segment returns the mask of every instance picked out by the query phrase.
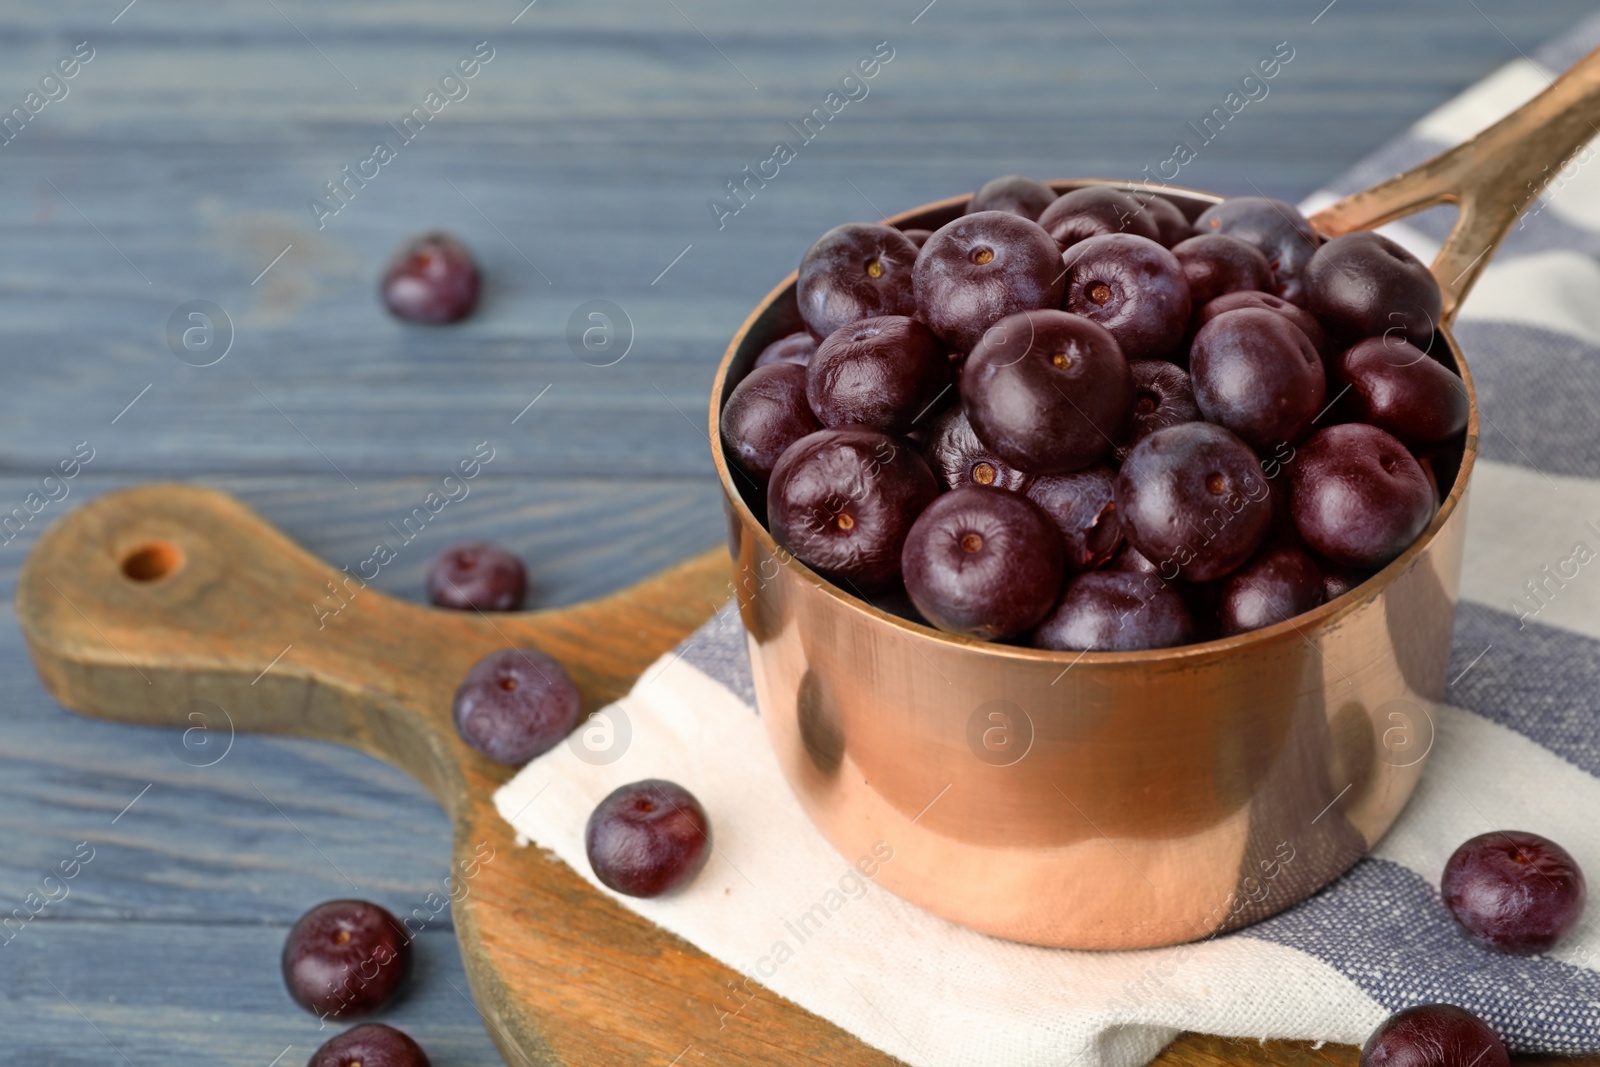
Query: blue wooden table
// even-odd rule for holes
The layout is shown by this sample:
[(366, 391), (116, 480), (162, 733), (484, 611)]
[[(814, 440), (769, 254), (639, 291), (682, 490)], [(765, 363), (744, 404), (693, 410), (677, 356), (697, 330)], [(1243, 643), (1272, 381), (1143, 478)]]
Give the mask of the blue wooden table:
[[(804, 5), (713, 0), (472, 0), (451, 4), (418, 0), (7, 0), (0, 20), (0, 579), (7, 590), (40, 529), (96, 493), (152, 479), (190, 479), (233, 491), (327, 559), (354, 564), (481, 440), (495, 449), (485, 473), (377, 578), (380, 588), (420, 599), (427, 560), (450, 541), (489, 536), (529, 560), (538, 605), (562, 604), (612, 590), (718, 541), (722, 523), (703, 430), (706, 387), (728, 335), (821, 230), (970, 189), (994, 174), (1135, 177), (1163, 162), (1262, 56), (1293, 56), (1182, 172), (1181, 184), (1298, 199), (1463, 88), (1592, 11), (1585, 1), (1211, 0), (980, 4), (972, 0), (832, 0)], [(447, 910), (432, 911), (448, 867), (448, 825), (426, 794), (396, 770), (335, 746), (213, 733), (204, 740), (78, 719), (44, 696), (8, 614), (0, 639), (0, 1064), (300, 1064), (327, 1035), (283, 994), (276, 963), (286, 926), (314, 902), (354, 894), (428, 917), (410, 990), (387, 1018), (423, 1039), (439, 1064), (498, 1062), (466, 991)], [(458, 329), (408, 330), (384, 316), (372, 296), (377, 271), (402, 238), (437, 226), (471, 243), (490, 279), (482, 312)], [(578, 342), (590, 300), (618, 305), (616, 346), (596, 354)], [(191, 301), (209, 301), (214, 332), (198, 354), (179, 343)], [(728, 193), (783, 140), (796, 149), (774, 178)], [(874, 50), (891, 57), (867, 83), (840, 80)]]

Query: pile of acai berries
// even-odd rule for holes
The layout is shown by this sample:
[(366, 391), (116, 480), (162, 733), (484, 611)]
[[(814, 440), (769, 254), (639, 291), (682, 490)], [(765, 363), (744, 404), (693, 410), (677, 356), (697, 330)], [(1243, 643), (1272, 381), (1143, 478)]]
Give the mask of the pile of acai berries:
[(1222, 200), (1192, 220), (1162, 195), (1096, 184), (1059, 195), (1038, 181), (1010, 176), (985, 185), (956, 219), (934, 232), (845, 224), (822, 235), (801, 260), (796, 295), (805, 330), (772, 342), (728, 398), (720, 419), (723, 448), (775, 539), (796, 558), (843, 589), (951, 633), (1060, 650), (1131, 650), (1174, 646), (1271, 626), (1340, 596), (1401, 554), (1431, 522), (1440, 502), (1439, 473), (1453, 477), (1469, 415), (1468, 393), (1436, 331), (1442, 295), (1427, 267), (1390, 239), (1365, 231), (1325, 240), (1292, 205), (1256, 196)]

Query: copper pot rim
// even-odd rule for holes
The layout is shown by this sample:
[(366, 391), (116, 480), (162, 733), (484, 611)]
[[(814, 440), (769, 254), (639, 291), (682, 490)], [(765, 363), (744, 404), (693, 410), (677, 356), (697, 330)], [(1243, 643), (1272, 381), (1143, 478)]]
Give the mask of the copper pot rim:
[[(844, 609), (915, 638), (1001, 660), (1049, 665), (1132, 666), (1207, 660), (1288, 640), (1308, 640), (1306, 630), (1321, 630), (1336, 623), (1385, 591), (1427, 554), (1465, 496), (1477, 456), (1479, 433), (1479, 403), (1470, 370), (1447, 321), (1437, 324), (1435, 332), (1443, 336), (1468, 394), (1469, 412), (1460, 465), (1451, 488), (1425, 530), (1401, 555), (1352, 590), (1310, 611), (1267, 627), (1237, 635), (1169, 648), (1122, 652), (1077, 652), (1045, 650), (992, 642), (949, 633), (893, 615), (825, 579), (783, 548), (749, 508), (734, 481), (720, 437), (720, 415), (728, 389), (728, 378), (738, 351), (763, 314), (780, 301), (796, 284), (798, 271), (791, 271), (749, 314), (731, 340), (718, 367), (711, 391), (709, 440), (723, 494), (747, 531), (751, 531), (768, 554), (784, 555), (793, 572)], [(1061, 179), (1045, 182), (1059, 193), (1086, 186), (1109, 186), (1123, 191), (1173, 194), (1203, 202), (1220, 203), (1225, 196), (1172, 185), (1108, 179)], [(882, 224), (899, 227), (926, 214), (955, 209), (970, 199), (969, 193), (929, 203), (888, 217)]]

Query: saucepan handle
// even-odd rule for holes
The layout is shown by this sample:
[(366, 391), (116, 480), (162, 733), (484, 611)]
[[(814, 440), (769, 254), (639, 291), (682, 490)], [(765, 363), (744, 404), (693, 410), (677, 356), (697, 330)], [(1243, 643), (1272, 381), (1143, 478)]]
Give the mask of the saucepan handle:
[(1600, 136), (1600, 49), (1594, 50), (1560, 76), (1534, 98), (1471, 139), (1402, 174), (1346, 198), (1313, 215), (1311, 222), (1320, 232), (1332, 236), (1372, 228), (1439, 204), (1453, 203), (1459, 206), (1458, 220), (1430, 267), (1442, 290), (1442, 319), (1450, 323), (1495, 249), (1546, 184), (1569, 163), (1587, 142)]

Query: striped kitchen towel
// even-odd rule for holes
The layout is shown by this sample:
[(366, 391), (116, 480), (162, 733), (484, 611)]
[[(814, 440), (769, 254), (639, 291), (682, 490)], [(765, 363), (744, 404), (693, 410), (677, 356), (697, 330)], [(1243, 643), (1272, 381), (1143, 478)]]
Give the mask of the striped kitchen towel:
[[(1600, 1052), (1600, 908), (1552, 953), (1528, 960), (1495, 955), (1466, 940), (1441, 904), (1437, 887), (1444, 862), (1458, 843), (1493, 828), (1531, 829), (1559, 841), (1600, 878), (1600, 562), (1600, 480), (1600, 165), (1589, 166), (1591, 148), (1576, 156), (1528, 211), (1464, 305), (1456, 333), (1474, 368), (1482, 405), (1482, 451), (1476, 475), (1449, 687), (1436, 725), (1430, 769), (1397, 826), (1343, 878), (1299, 906), (1238, 933), (1172, 949), (1106, 953), (1055, 951), (1000, 941), (949, 924), (889, 895), (819, 837), (786, 787), (756, 715), (744, 634), (731, 607), (655, 667), (591, 729), (613, 730), (615, 761), (575, 744), (556, 747), (500, 790), (496, 803), (522, 837), (549, 849), (592, 881), (582, 842), (586, 813), (617, 784), (652, 776), (674, 779), (694, 791), (713, 816), (717, 851), (688, 890), (663, 900), (620, 902), (746, 975), (709, 1009), (705, 1030), (712, 1035), (770, 990), (917, 1067), (1145, 1064), (1179, 1031), (1360, 1043), (1389, 1012), (1421, 1002), (1454, 1001), (1488, 1019), (1514, 1051)], [(1495, 121), (1600, 41), (1599, 18), (1531, 58), (1513, 63), (1425, 119), (1308, 204), (1312, 209), (1413, 165)], [(1428, 261), (1451, 221), (1427, 215), (1386, 230)], [(794, 927), (820, 903), (828, 923)]]

